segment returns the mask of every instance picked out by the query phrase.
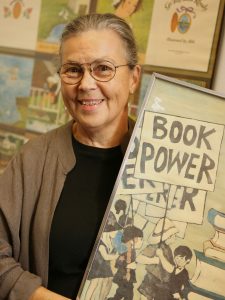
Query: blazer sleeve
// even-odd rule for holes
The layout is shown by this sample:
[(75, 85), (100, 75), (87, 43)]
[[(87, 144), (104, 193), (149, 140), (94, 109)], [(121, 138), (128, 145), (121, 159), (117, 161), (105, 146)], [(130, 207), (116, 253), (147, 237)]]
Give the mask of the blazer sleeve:
[(19, 152), (8, 165), (4, 173), (0, 177), (0, 300), (27, 300), (35, 289), (41, 285), (41, 278), (22, 268), (20, 261), (21, 243), (21, 225), (23, 202), (24, 187), (23, 156)]

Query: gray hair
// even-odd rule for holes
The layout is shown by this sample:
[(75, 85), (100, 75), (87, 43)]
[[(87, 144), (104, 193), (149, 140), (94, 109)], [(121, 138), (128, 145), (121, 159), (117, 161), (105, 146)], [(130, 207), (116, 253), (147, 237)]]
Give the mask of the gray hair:
[(97, 30), (106, 29), (110, 29), (117, 33), (121, 39), (124, 43), (126, 52), (126, 56), (129, 64), (132, 66), (136, 65), (138, 61), (137, 54), (137, 47), (135, 39), (131, 27), (127, 24), (125, 20), (113, 14), (109, 13), (102, 14), (98, 13), (93, 13), (95, 14), (90, 14), (82, 16), (76, 18), (66, 25), (62, 34), (61, 39), (61, 45), (59, 50), (59, 54), (61, 54), (61, 50), (63, 42), (68, 38), (92, 29)]

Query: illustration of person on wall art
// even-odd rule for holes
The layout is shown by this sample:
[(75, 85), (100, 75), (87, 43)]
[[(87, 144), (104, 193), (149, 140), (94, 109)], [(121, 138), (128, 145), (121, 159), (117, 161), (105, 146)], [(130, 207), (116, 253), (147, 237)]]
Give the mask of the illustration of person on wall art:
[(165, 299), (165, 291), (161, 288), (169, 282), (171, 273), (166, 270), (163, 266), (159, 258), (156, 254), (157, 249), (161, 248), (163, 255), (170, 264), (173, 265), (173, 255), (172, 250), (170, 246), (175, 240), (175, 235), (178, 231), (178, 230), (172, 221), (167, 218), (161, 218), (156, 224), (151, 235), (149, 239), (149, 243), (139, 256), (136, 258), (136, 262), (142, 264), (146, 265), (145, 269), (146, 273), (143, 280), (138, 288), (138, 290), (141, 295), (141, 299), (156, 300), (160, 300)]

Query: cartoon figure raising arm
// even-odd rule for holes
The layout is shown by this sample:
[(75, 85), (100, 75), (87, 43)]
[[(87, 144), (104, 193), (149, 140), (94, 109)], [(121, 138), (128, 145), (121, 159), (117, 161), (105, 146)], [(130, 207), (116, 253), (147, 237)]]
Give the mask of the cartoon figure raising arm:
[(168, 297), (166, 298), (167, 300), (178, 299), (188, 299), (187, 296), (190, 289), (189, 277), (188, 272), (185, 267), (188, 263), (190, 263), (192, 256), (192, 251), (187, 246), (183, 246), (181, 245), (174, 249), (174, 265), (170, 263), (164, 255), (162, 249), (158, 248), (156, 251), (156, 254), (159, 258), (164, 269), (169, 273), (171, 273), (170, 279), (166, 284), (164, 287), (167, 292)]

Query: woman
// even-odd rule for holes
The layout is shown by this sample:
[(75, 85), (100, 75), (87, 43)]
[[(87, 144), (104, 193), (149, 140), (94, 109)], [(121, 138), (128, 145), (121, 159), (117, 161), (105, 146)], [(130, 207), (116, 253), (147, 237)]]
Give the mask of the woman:
[(26, 144), (10, 163), (0, 180), (0, 299), (11, 300), (48, 300), (59, 300), (75, 298), (104, 213), (132, 131), (132, 124), (128, 120), (128, 97), (136, 90), (140, 75), (140, 67), (137, 63), (137, 50), (131, 30), (124, 20), (112, 14), (93, 14), (76, 19), (66, 26), (61, 41), (59, 75), (61, 79), (61, 90), (65, 105), (73, 120), (64, 126), (32, 140)]

